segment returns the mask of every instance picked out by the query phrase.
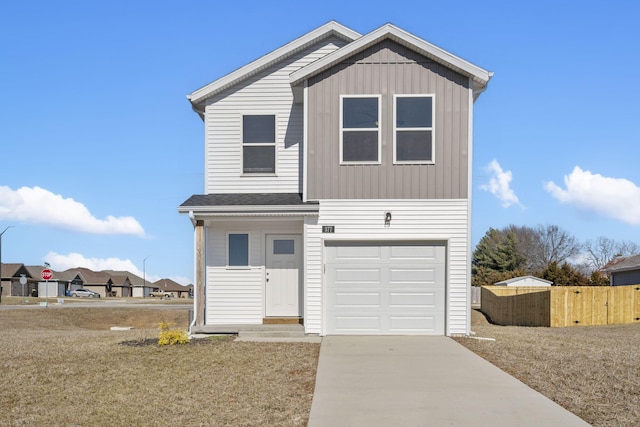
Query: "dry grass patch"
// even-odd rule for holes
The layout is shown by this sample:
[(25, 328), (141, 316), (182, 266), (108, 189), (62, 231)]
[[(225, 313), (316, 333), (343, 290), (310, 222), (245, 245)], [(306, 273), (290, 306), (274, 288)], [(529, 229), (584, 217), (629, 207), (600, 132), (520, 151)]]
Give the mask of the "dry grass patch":
[[(155, 426), (178, 425), (245, 426), (306, 426), (314, 387), (319, 345), (298, 343), (238, 343), (224, 337), (207, 338), (195, 344), (161, 347), (154, 345), (139, 346), (121, 345), (125, 341), (140, 341), (158, 337), (157, 324), (163, 320), (186, 327), (186, 311), (151, 309), (31, 309), (0, 311), (0, 323), (3, 327), (0, 343), (3, 353), (0, 365), (3, 374), (0, 389), (0, 425), (138, 425)], [(130, 331), (109, 331), (109, 326), (124, 324), (147, 328)]]
[(472, 314), (473, 329), (478, 336), (496, 338), (495, 342), (461, 338), (457, 341), (497, 366), (595, 426), (631, 426), (640, 425), (640, 365), (637, 354), (640, 344), (640, 324), (627, 325), (556, 328), (501, 326), (489, 324), (481, 313), (474, 310)]

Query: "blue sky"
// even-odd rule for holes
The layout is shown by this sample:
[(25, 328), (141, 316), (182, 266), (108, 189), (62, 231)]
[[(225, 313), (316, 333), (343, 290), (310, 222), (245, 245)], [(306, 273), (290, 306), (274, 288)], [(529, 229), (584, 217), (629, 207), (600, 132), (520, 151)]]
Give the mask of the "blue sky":
[(492, 226), (552, 224), (560, 226), (581, 241), (601, 236), (640, 243), (640, 87), (636, 71), (640, 68), (640, 6), (633, 1), (440, 2), (410, 1), (252, 1), (62, 1), (56, 2), (23, 0), (0, 5), (0, 231), (12, 225), (2, 238), (2, 261), (37, 265), (48, 261), (55, 270), (84, 266), (95, 269), (126, 269), (141, 275), (144, 261), (148, 279), (171, 278), (186, 284), (193, 280), (193, 235), (190, 221), (177, 213), (176, 207), (191, 195), (204, 192), (203, 125), (186, 100), (185, 95), (333, 19), (363, 34), (389, 22), (496, 74), (475, 107), (473, 202), (473, 244)]

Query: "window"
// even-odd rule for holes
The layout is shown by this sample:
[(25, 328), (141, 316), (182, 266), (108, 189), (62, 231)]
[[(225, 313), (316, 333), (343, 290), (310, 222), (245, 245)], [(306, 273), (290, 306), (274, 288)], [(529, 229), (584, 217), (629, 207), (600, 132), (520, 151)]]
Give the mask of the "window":
[(380, 110), (380, 96), (342, 96), (341, 101), (341, 115), (340, 119), (341, 131), (341, 146), (340, 159), (341, 163), (380, 163), (380, 128), (379, 124)]
[(433, 149), (433, 124), (434, 120), (433, 95), (396, 95), (395, 99), (394, 120), (394, 163), (433, 163), (434, 156)]
[(273, 240), (273, 255), (291, 255), (295, 254), (295, 240), (291, 239), (285, 240)]
[(243, 169), (243, 173), (247, 174), (266, 173), (275, 173), (275, 143), (276, 139), (275, 124), (275, 115), (245, 115), (242, 117)]
[(245, 233), (228, 233), (228, 266), (249, 266), (249, 234)]

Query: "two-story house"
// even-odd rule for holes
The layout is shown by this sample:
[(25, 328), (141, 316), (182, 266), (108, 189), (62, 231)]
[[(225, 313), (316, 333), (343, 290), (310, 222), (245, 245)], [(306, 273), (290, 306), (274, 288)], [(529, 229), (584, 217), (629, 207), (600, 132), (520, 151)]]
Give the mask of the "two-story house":
[(484, 90), (493, 74), (388, 23), (364, 36), (335, 22), (330, 22), (188, 95), (192, 107), (205, 123), (205, 192), (188, 198), (177, 210), (188, 215), (194, 226), (195, 253), (194, 332), (211, 325), (268, 323), (297, 319), (309, 334), (467, 334), (470, 330), (470, 251), (473, 103)]

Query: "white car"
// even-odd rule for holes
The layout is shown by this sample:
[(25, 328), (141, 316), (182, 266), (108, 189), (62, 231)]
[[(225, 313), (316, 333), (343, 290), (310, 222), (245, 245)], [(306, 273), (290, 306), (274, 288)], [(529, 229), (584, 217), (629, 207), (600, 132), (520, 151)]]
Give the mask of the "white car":
[(86, 289), (82, 288), (78, 288), (78, 289), (73, 290), (70, 292), (70, 296), (73, 297), (83, 297), (96, 298), (100, 298), (100, 294), (96, 292)]

